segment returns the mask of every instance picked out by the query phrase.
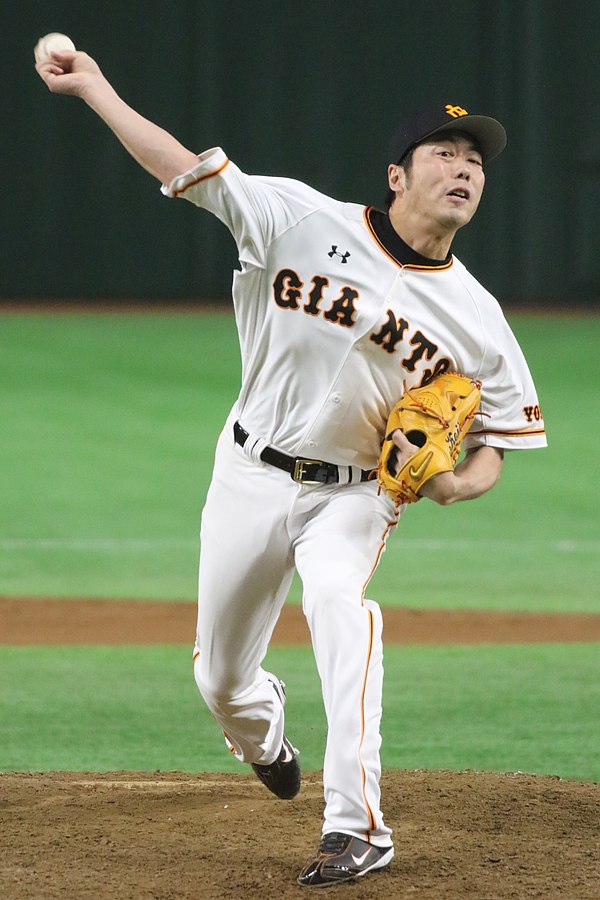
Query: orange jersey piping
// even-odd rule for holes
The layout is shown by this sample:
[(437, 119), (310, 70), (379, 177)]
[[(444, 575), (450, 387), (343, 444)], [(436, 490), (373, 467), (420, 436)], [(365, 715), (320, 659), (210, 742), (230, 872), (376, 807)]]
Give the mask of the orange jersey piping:
[(398, 520), (396, 518), (395, 520), (388, 522), (381, 538), (381, 542), (378, 550), (374, 564), (362, 588), (361, 595), (361, 604), (364, 604), (364, 596), (367, 586), (373, 575), (377, 567), (384, 549), (387, 537), (391, 528), (397, 525)]
[[(375, 831), (376, 821), (366, 795), (366, 773), (362, 762), (361, 753), (365, 730), (365, 696), (373, 643), (374, 626), (372, 613), (369, 609), (369, 646), (366, 666), (361, 695), (361, 734), (358, 751), (359, 762), (361, 773), (363, 798), (369, 818), (370, 829)], [(386, 542), (387, 537), (391, 528), (397, 525), (397, 519), (387, 523), (381, 538), (381, 542), (377, 553), (375, 562), (368, 577), (363, 586), (361, 593), (361, 605), (364, 605), (364, 594), (367, 586), (378, 564)], [(370, 844), (370, 835), (367, 833), (366, 839)]]
[(545, 433), (545, 428), (534, 430), (526, 429), (509, 431), (493, 430), (469, 431), (466, 437), (488, 435), (525, 437), (544, 435)]
[(177, 195), (184, 192), (189, 188), (203, 181), (213, 177), (219, 174), (226, 168), (230, 161), (231, 160), (227, 159), (220, 167), (197, 178), (191, 182), (187, 184), (179, 190), (174, 191), (174, 194)]
[(401, 269), (405, 269), (428, 272), (434, 272), (445, 271), (454, 265), (452, 257), (446, 264), (438, 266), (429, 266), (413, 264), (402, 264), (391, 254), (380, 240), (372, 226), (369, 217), (369, 211), (374, 208), (370, 206), (364, 208), (363, 217), (368, 230), (375, 242), (385, 255)]
[(365, 700), (366, 688), (373, 645), (373, 633), (374, 629), (373, 622), (373, 614), (369, 609), (369, 644), (366, 667), (363, 683), (361, 697), (361, 735), (358, 752), (359, 762), (361, 770), (362, 788), (363, 797), (369, 818), (369, 827), (372, 832), (376, 827), (376, 820), (366, 795), (366, 773), (362, 762), (361, 755), (362, 744), (364, 739), (365, 727)]

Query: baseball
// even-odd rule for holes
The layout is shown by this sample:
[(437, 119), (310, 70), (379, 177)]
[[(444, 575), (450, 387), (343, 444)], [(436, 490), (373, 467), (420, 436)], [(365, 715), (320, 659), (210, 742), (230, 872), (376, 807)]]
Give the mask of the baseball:
[(71, 50), (76, 50), (75, 46), (71, 39), (66, 35), (58, 32), (54, 32), (41, 37), (38, 41), (34, 49), (34, 54), (36, 63), (40, 63), (49, 58), (52, 51)]

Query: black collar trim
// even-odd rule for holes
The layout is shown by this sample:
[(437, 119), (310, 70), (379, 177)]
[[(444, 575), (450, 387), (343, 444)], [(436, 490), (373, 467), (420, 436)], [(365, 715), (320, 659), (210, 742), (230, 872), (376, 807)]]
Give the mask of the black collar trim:
[(451, 254), (444, 260), (430, 259), (421, 255), (403, 241), (393, 227), (388, 215), (372, 207), (367, 207), (364, 214), (365, 220), (368, 228), (376, 242), (389, 258), (401, 267), (420, 270), (444, 270), (452, 267), (453, 259)]

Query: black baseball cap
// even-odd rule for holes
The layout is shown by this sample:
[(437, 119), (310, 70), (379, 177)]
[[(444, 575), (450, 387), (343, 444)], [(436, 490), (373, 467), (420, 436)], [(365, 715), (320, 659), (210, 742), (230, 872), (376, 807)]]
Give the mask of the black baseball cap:
[(413, 113), (397, 130), (393, 136), (389, 148), (389, 163), (398, 164), (409, 151), (424, 140), (444, 131), (457, 130), (472, 136), (476, 141), (481, 151), (484, 162), (488, 162), (500, 154), (506, 146), (507, 136), (504, 127), (494, 118), (469, 113), (465, 108), (457, 104), (439, 103)]

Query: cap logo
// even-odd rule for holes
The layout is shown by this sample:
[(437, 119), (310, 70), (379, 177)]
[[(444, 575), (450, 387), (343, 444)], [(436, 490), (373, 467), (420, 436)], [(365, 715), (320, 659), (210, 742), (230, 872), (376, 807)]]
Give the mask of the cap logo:
[(455, 105), (448, 104), (444, 107), (447, 113), (454, 118), (457, 118), (468, 114), (467, 110), (459, 106)]

